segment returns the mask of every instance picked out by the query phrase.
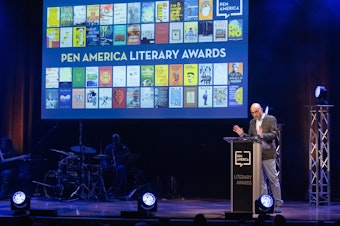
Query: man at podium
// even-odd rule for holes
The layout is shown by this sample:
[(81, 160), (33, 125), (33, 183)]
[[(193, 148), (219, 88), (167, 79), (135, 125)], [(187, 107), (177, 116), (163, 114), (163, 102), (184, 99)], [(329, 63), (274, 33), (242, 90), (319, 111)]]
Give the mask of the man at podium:
[(261, 174), (261, 195), (268, 193), (268, 189), (267, 184), (265, 178), (268, 178), (270, 188), (275, 202), (275, 207), (274, 211), (280, 214), (283, 201), (281, 198), (281, 191), (279, 179), (278, 174), (276, 167), (276, 147), (275, 140), (277, 136), (278, 130), (277, 125), (277, 121), (275, 117), (271, 115), (266, 115), (263, 111), (262, 106), (258, 103), (253, 103), (250, 108), (250, 111), (253, 117), (254, 118), (250, 120), (248, 133), (244, 132), (243, 128), (237, 125), (233, 125), (233, 131), (242, 137), (245, 136), (254, 136), (260, 138), (262, 142), (262, 164), (263, 174)]

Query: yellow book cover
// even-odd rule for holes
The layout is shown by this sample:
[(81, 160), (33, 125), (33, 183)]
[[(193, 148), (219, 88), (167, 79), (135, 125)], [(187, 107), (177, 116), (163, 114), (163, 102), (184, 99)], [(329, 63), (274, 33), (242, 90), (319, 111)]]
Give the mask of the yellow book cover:
[(73, 35), (74, 33), (73, 40), (73, 47), (82, 47), (86, 46), (86, 27), (73, 27)]
[(181, 64), (170, 64), (169, 67), (169, 80), (170, 86), (179, 86), (183, 85), (183, 65)]
[(187, 86), (193, 86), (198, 84), (198, 64), (184, 64), (184, 85)]
[(47, 27), (59, 27), (60, 25), (60, 7), (48, 7), (47, 10)]
[(168, 86), (168, 70), (169, 66), (167, 65), (156, 65), (155, 68), (155, 86)]
[(55, 48), (59, 47), (59, 39), (60, 29), (58, 28), (47, 28), (46, 33), (46, 47), (49, 48)]
[(87, 25), (93, 26), (94, 25), (99, 25), (99, 21), (100, 9), (99, 5), (88, 5), (87, 8), (87, 14), (86, 19)]
[(199, 20), (212, 20), (213, 18), (213, 1), (211, 0), (199, 0)]

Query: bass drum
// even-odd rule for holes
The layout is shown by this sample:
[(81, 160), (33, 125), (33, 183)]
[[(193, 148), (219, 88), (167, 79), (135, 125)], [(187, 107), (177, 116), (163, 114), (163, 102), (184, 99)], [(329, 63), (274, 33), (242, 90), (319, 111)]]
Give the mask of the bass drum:
[(44, 194), (47, 198), (54, 199), (62, 200), (65, 199), (70, 199), (71, 194), (76, 190), (79, 184), (79, 181), (78, 174), (71, 174), (60, 172), (54, 170), (50, 170), (45, 174), (44, 179)]

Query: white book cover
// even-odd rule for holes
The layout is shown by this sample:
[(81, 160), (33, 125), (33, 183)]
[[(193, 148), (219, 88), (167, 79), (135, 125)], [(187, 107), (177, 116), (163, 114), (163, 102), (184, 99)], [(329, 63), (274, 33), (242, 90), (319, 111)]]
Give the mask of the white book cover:
[(183, 108), (183, 87), (169, 87), (169, 108)]
[(73, 33), (72, 31), (72, 27), (64, 27), (60, 28), (60, 47), (63, 48), (68, 47), (72, 47), (72, 39), (73, 41), (72, 37)]
[(45, 81), (45, 88), (58, 88), (59, 86), (59, 68), (46, 68)]
[(127, 4), (125, 3), (116, 3), (118, 4), (114, 4), (114, 24), (126, 24), (127, 22)]
[(113, 66), (113, 87), (125, 87), (126, 85), (126, 66)]
[(227, 85), (228, 83), (228, 63), (216, 63), (214, 64), (213, 73), (213, 84), (216, 85)]
[(172, 22), (174, 23), (170, 23), (169, 41), (171, 43), (183, 43), (183, 22)]
[(141, 93), (140, 97), (141, 101), (140, 106), (142, 108), (154, 108), (154, 87), (141, 87)]
[(198, 95), (198, 107), (202, 108), (211, 107), (212, 107), (213, 99), (213, 97), (212, 86), (199, 86)]
[(85, 108), (90, 109), (94, 109), (98, 108), (98, 88), (86, 88), (86, 93)]
[(112, 88), (99, 88), (99, 108), (106, 109), (112, 108)]
[(140, 66), (138, 65), (134, 65), (130, 66), (127, 66), (127, 85), (128, 87), (135, 86), (140, 86)]

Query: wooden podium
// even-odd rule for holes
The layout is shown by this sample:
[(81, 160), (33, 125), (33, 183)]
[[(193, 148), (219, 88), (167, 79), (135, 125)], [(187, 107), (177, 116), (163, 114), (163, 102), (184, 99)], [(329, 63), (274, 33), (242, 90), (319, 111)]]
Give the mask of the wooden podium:
[(231, 213), (242, 213), (250, 215), (255, 215), (255, 200), (260, 196), (261, 188), (262, 158), (261, 145), (261, 141), (254, 137), (223, 137), (224, 140), (230, 143), (231, 147), (231, 159), (230, 157), (231, 165), (231, 173), (230, 177), (231, 179), (230, 183), (231, 189)]

